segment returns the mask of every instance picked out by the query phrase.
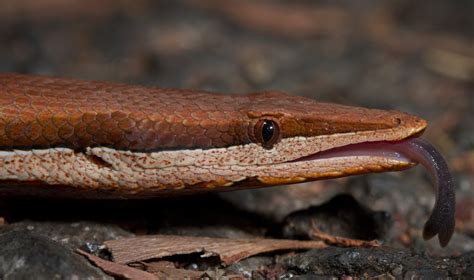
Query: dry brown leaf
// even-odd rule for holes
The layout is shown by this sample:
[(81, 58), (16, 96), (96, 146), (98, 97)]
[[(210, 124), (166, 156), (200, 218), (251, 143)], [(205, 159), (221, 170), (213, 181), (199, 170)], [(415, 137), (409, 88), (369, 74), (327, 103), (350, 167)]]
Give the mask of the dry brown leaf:
[(105, 244), (111, 252), (116, 262), (124, 264), (158, 258), (177, 255), (196, 253), (202, 253), (202, 257), (214, 256), (218, 256), (224, 265), (229, 265), (245, 258), (262, 253), (280, 250), (296, 250), (328, 247), (323, 242), (315, 241), (282, 240), (274, 239), (235, 239), (200, 237), (180, 236), (170, 235), (155, 235), (153, 236), (145, 236), (106, 241)]
[(92, 263), (101, 269), (108, 274), (115, 277), (120, 277), (125, 279), (138, 280), (155, 280), (160, 279), (152, 274), (141, 270), (130, 267), (129, 266), (108, 261), (93, 255), (87, 253), (79, 249), (75, 251), (84, 256)]
[(313, 229), (312, 232), (312, 236), (321, 240), (330, 245), (340, 246), (345, 247), (378, 247), (381, 245), (379, 241), (375, 240), (369, 241), (364, 240), (347, 238), (343, 237), (335, 236), (322, 232), (317, 229)]

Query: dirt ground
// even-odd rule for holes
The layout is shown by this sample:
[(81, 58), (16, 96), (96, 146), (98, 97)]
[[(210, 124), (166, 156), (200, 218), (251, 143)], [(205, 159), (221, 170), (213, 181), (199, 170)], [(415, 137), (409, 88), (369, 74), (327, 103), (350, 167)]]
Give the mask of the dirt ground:
[[(405, 111), (427, 119), (429, 126), (424, 135), (445, 157), (454, 175), (457, 199), (456, 232), (447, 248), (441, 248), (435, 240), (423, 241), (421, 231), (435, 200), (428, 174), (420, 166), (401, 172), (368, 175), (271, 188), (191, 197), (140, 201), (81, 201), (0, 198), (0, 215), (5, 219), (0, 229), (0, 245), (13, 251), (0, 253), (0, 279), (27, 279), (33, 275), (46, 279), (53, 275), (75, 275), (107, 278), (106, 274), (94, 268), (71, 250), (88, 247), (90, 252), (98, 252), (103, 241), (136, 235), (161, 234), (239, 238), (264, 237), (311, 240), (314, 227), (330, 235), (365, 240), (379, 239), (383, 246), (375, 248), (333, 246), (305, 251), (266, 253), (226, 266), (204, 263), (192, 256), (170, 260), (186, 270), (219, 271), (220, 275), (238, 275), (257, 279), (335, 277), (424, 278), (474, 278), (474, 92), (474, 2), (470, 0), (417, 2), (409, 1), (309, 1), (305, 0), (257, 1), (238, 0), (166, 1), (19, 0), (15, 1), (0, 1), (0, 71), (39, 74), (167, 87), (188, 88), (229, 93), (247, 93), (272, 89), (335, 103)], [(17, 270), (19, 256), (29, 256), (26, 265)], [(38, 250), (51, 250), (50, 254), (35, 255)], [(78, 261), (86, 268), (77, 273)]]

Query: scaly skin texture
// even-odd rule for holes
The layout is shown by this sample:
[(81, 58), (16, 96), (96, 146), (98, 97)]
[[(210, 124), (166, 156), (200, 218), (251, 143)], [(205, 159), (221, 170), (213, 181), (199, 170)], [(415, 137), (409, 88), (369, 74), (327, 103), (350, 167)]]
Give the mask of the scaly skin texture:
[[(233, 189), (266, 186), (371, 172), (398, 170), (413, 166), (414, 162), (380, 157), (339, 158), (320, 161), (290, 161), (332, 148), (366, 141), (396, 141), (421, 133), (426, 126), (426, 122), (418, 117), (395, 111), (376, 110), (317, 102), (311, 99), (275, 92), (268, 92), (245, 95), (226, 95), (187, 90), (151, 88), (118, 84), (15, 74), (0, 74), (0, 178), (3, 192), (57, 195), (70, 194), (97, 197), (140, 197), (208, 191), (217, 188), (228, 190)], [(277, 123), (280, 131), (279, 140), (271, 147), (265, 147), (260, 143), (255, 127), (260, 120), (272, 120)]]
[(117, 149), (137, 151), (151, 151), (172, 149), (217, 148), (246, 144), (254, 142), (253, 127), (257, 120), (265, 116), (279, 119), (283, 139), (298, 136), (312, 136), (359, 131), (369, 131), (397, 127), (402, 120), (406, 126), (421, 126), (418, 118), (392, 111), (374, 110), (317, 102), (306, 98), (275, 92), (269, 92), (246, 95), (227, 95), (187, 90), (150, 88), (117, 84), (10, 74), (2, 74), (0, 78), (0, 145), (6, 148), (54, 147), (59, 146), (80, 149), (93, 146), (109, 146)]

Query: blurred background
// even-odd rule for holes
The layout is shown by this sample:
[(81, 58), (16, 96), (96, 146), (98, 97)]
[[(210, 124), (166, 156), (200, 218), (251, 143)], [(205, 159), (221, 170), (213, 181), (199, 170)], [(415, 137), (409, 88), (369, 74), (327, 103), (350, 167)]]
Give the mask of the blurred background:
[(389, 244), (402, 248), (412, 246), (441, 254), (454, 255), (474, 250), (474, 44), (474, 0), (447, 1), (335, 1), (281, 0), (269, 1), (225, 0), (162, 0), (158, 1), (146, 0), (17, 0), (0, 2), (0, 71), (39, 74), (169, 87), (189, 88), (231, 93), (244, 93), (273, 89), (342, 104), (402, 110), (425, 118), (430, 124), (424, 136), (436, 146), (446, 158), (455, 176), (457, 192), (457, 232), (447, 250), (440, 251), (436, 242), (422, 243), (420, 232), (435, 200), (428, 177), (421, 167), (399, 173), (381, 174), (310, 183), (305, 185), (225, 194), (220, 197), (238, 208), (278, 221), (293, 211), (324, 202), (337, 193), (349, 193), (364, 205), (379, 211), (386, 211), (392, 215), (394, 224)]

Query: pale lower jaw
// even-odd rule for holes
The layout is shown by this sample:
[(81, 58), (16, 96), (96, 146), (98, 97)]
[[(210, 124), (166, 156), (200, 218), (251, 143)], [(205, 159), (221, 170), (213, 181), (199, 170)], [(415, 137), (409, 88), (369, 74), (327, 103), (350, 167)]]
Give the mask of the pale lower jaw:
[(425, 239), (430, 239), (437, 235), (440, 243), (443, 247), (447, 245), (453, 234), (455, 225), (455, 198), (453, 178), (444, 159), (438, 151), (429, 143), (425, 140), (418, 138), (411, 138), (400, 141), (387, 141), (367, 142), (349, 145), (328, 150), (294, 160), (293, 162), (315, 160), (322, 160), (331, 158), (363, 156), (370, 156), (383, 157), (400, 161), (413, 162), (422, 164), (430, 173), (436, 195), (436, 202), (431, 215), (424, 228), (423, 235)]

